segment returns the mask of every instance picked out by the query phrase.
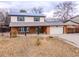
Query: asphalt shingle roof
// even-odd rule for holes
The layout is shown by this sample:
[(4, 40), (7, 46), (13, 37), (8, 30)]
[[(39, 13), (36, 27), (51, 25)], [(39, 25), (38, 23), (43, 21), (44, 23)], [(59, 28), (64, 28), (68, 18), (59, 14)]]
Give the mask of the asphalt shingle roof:
[(69, 22), (64, 23), (64, 25), (77, 25), (79, 24), (72, 21), (67, 21)]
[(14, 12), (15, 13), (10, 13), (7, 15), (12, 16), (38, 16), (45, 17), (45, 15), (41, 14), (36, 14), (30, 13), (26, 13)]
[(70, 21), (72, 21), (76, 23), (79, 23), (79, 15), (76, 16), (71, 18)]
[(21, 26), (48, 26), (61, 25), (65, 25), (63, 23), (59, 22), (11, 22), (9, 26), (11, 27), (16, 26), (16, 27)]

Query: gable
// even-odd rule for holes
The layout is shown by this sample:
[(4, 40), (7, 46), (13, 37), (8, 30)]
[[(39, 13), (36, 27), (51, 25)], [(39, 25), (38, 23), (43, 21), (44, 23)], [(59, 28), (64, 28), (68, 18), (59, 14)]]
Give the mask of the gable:
[(78, 23), (79, 23), (79, 16), (76, 16), (72, 18), (71, 21)]
[(78, 23), (71, 21), (67, 21), (69, 22), (65, 22), (64, 25), (78, 25)]

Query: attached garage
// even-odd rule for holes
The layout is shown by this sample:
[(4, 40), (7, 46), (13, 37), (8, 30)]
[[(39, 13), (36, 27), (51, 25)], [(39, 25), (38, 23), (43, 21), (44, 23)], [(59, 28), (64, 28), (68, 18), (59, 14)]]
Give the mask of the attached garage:
[(63, 26), (51, 26), (50, 29), (50, 35), (53, 34), (63, 34)]

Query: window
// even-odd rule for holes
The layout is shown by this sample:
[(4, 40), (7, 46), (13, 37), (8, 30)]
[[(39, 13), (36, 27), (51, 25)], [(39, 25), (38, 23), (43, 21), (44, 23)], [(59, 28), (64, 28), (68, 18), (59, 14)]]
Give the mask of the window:
[(19, 16), (18, 18), (17, 16), (17, 21), (24, 21), (24, 17)]
[(25, 28), (23, 27), (21, 27), (20, 30), (21, 32), (25, 32)]
[(40, 17), (34, 17), (34, 21), (38, 22), (39, 20), (40, 22)]
[(29, 27), (21, 27), (20, 30), (20, 32), (29, 32)]

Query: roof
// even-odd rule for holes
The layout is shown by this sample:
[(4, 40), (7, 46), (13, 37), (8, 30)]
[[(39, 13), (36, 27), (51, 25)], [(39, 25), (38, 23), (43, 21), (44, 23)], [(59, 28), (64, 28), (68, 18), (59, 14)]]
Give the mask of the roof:
[(71, 18), (71, 19), (64, 22), (64, 25), (79, 25), (79, 15), (76, 16)]
[(59, 18), (46, 18), (45, 21), (48, 22), (62, 22), (64, 21)]
[(7, 14), (10, 16), (37, 16), (44, 17), (46, 16), (42, 14), (38, 14), (28, 13), (22, 13), (18, 12), (15, 12)]
[(65, 25), (77, 25), (79, 24), (72, 21), (68, 21), (63, 24)]
[(79, 23), (79, 15), (76, 16), (71, 18), (70, 21), (72, 21), (76, 23)]
[(48, 26), (59, 25), (63, 25), (63, 23), (58, 22), (60, 23), (56, 22), (11, 22), (9, 26), (12, 27), (25, 26)]

